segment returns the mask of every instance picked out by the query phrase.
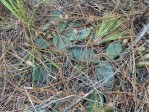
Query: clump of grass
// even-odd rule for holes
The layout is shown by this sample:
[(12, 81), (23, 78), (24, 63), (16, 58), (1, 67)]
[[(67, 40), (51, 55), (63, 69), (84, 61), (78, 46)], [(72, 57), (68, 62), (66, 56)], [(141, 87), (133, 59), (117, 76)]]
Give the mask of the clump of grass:
[(124, 22), (121, 18), (117, 17), (115, 17), (115, 15), (110, 14), (106, 14), (103, 18), (102, 22), (98, 24), (96, 28), (96, 32), (95, 36), (94, 43), (98, 45), (101, 43), (104, 43), (109, 41), (116, 40), (122, 38), (126, 38), (125, 35), (126, 35), (126, 31), (121, 31), (120, 28)]
[(12, 14), (22, 22), (26, 23), (30, 25), (31, 25), (31, 24), (33, 20), (33, 16), (32, 14), (30, 18), (28, 18), (25, 10), (26, 10), (24, 6), (23, 7), (23, 2), (20, 0), (0, 0), (1, 3), (10, 11), (11, 11)]

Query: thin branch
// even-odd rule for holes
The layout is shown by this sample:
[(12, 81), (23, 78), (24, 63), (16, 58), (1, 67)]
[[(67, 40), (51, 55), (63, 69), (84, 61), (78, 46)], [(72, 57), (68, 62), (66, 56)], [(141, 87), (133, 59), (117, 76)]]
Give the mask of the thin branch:
[(135, 46), (145, 35), (146, 34), (149, 32), (149, 20), (147, 24), (147, 25), (144, 26), (144, 27), (138, 35), (135, 41)]
[(37, 111), (29, 95), (26, 89), (25, 90), (25, 91), (28, 97), (30, 102), (31, 102), (32, 107), (34, 108), (35, 112), (37, 112)]

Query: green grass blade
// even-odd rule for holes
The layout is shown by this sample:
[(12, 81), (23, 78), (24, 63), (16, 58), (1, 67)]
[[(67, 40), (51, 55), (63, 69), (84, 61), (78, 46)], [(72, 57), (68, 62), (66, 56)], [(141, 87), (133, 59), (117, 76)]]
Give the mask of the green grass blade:
[(101, 24), (101, 25), (98, 26), (97, 31), (96, 38), (102, 38), (102, 34), (101, 34), (103, 30), (104, 30), (107, 25), (109, 21), (107, 20), (103, 20)]
[(108, 37), (105, 41), (112, 41), (123, 38), (127, 38), (125, 37), (127, 33), (125, 32), (127, 31), (119, 32), (118, 31), (114, 33)]
[(34, 11), (31, 12), (31, 17), (29, 21), (29, 26), (32, 27), (32, 25), (34, 18)]
[(8, 0), (11, 6), (18, 16), (20, 20), (21, 19), (22, 21), (22, 15), (21, 17), (20, 12), (17, 8), (19, 6), (15, 6), (17, 5), (13, 2), (11, 1), (13, 0)]
[(23, 7), (21, 4), (20, 0), (16, 0), (21, 14), (24, 20), (27, 21), (27, 20), (24, 8)]
[(7, 1), (6, 3), (6, 0), (1, 0), (1, 1), (13, 14), (14, 15), (19, 19), (21, 18), (18, 16), (18, 15), (10, 5)]
[(116, 23), (116, 20), (109, 20), (105, 27), (104, 28), (101, 32), (101, 35), (102, 37), (108, 34), (109, 32), (110, 34), (110, 30), (111, 30), (115, 27)]

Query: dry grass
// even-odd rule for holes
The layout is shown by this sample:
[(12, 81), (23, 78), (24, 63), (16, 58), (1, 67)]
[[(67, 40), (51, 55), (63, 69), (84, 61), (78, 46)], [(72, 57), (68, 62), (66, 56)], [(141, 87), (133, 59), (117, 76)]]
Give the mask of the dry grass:
[[(88, 98), (86, 97), (93, 91), (99, 91), (105, 96), (104, 107), (112, 103), (113, 112), (147, 112), (149, 109), (149, 70), (148, 65), (140, 69), (136, 68), (136, 61), (141, 60), (142, 55), (149, 53), (149, 40), (148, 36), (142, 39), (140, 43), (133, 48), (130, 46), (134, 46), (134, 42), (136, 35), (133, 29), (139, 26), (134, 26), (133, 23), (136, 19), (136, 17), (140, 17), (143, 11), (146, 7), (141, 0), (137, 2), (132, 2), (132, 4), (126, 4), (122, 2), (118, 5), (125, 10), (125, 14), (119, 10), (117, 10), (117, 6), (111, 2), (105, 2), (104, 0), (99, 3), (93, 2), (89, 0), (77, 1), (69, 1), (65, 2), (61, 0), (60, 2), (55, 2), (52, 0), (52, 2), (45, 2), (38, 4), (38, 8), (36, 10), (32, 28), (29, 28), (18, 20), (6, 9), (6, 11), (2, 11), (1, 6), (4, 8), (0, 3), (0, 15), (1, 13), (0, 22), (0, 111), (5, 112), (7, 111), (18, 112), (24, 111), (26, 109), (32, 111), (39, 111), (37, 110), (39, 107), (46, 108), (52, 112), (56, 112), (54, 106), (55, 104), (59, 104), (58, 107), (62, 112), (67, 112), (70, 108), (72, 112), (85, 112), (84, 100)], [(115, 14), (120, 15), (126, 19), (125, 26), (122, 26), (128, 29), (130, 37), (132, 37), (128, 39), (128, 42), (123, 45), (124, 49), (122, 54), (119, 59), (111, 61), (115, 71), (115, 78), (114, 87), (110, 90), (106, 91), (103, 85), (106, 81), (100, 84), (98, 82), (94, 73), (95, 65), (89, 64), (84, 65), (83, 63), (77, 62), (63, 52), (58, 49), (54, 46), (51, 46), (50, 48), (42, 50), (35, 46), (34, 42), (34, 38), (39, 36), (46, 40), (51, 41), (52, 32), (56, 32), (55, 27), (46, 30), (45, 33), (40, 32), (44, 25), (49, 22), (49, 18), (51, 15), (52, 10), (60, 8), (64, 11), (65, 15), (69, 15), (69, 18), (63, 18), (59, 21), (70, 20), (80, 20), (83, 22), (83, 26), (90, 26), (95, 27), (95, 24), (102, 19), (102, 14), (107, 11)], [(46, 82), (34, 84), (32, 80), (32, 68), (25, 63), (27, 60), (31, 60), (36, 65), (41, 65), (46, 66), (46, 62), (52, 62), (56, 64), (59, 68), (53, 76), (48, 78)], [(104, 51), (107, 45), (103, 45), (101, 46), (92, 46), (98, 54), (98, 60), (103, 62), (102, 58), (104, 55)], [(29, 9), (33, 9), (37, 7), (37, 3), (33, 2), (29, 2), (25, 1), (24, 5)], [(137, 48), (143, 45), (145, 46), (146, 50), (139, 54)], [(122, 14), (118, 14), (119, 11)], [(69, 9), (72, 7), (72, 10)]]

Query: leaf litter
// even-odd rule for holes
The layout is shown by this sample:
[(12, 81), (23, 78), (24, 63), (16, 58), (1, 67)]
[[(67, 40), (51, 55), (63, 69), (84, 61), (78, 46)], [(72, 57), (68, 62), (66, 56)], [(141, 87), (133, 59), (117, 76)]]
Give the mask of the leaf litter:
[[(0, 21), (0, 35), (1, 33), (0, 42), (0, 81), (2, 101), (0, 105), (6, 104), (2, 107), (2, 111), (17, 111), (22, 108), (19, 106), (15, 107), (16, 102), (23, 107), (22, 111), (26, 112), (40, 111), (45, 112), (49, 111), (53, 112), (58, 111), (62, 112), (67, 110), (71, 112), (82, 111), (80, 112), (101, 111), (106, 112), (106, 110), (114, 111), (144, 111), (148, 110), (147, 102), (147, 98), (148, 78), (147, 79), (148, 71), (148, 45), (147, 35), (143, 35), (134, 46), (134, 41), (136, 36), (131, 23), (137, 18), (138, 19), (140, 15), (133, 12), (135, 8), (138, 12), (142, 12), (147, 7), (146, 2), (136, 1), (125, 1), (120, 0), (120, 4), (111, 1), (81, 1), (69, 3), (69, 0), (67, 2), (61, 1), (53, 1), (50, 3), (47, 1), (24, 1), (16, 0), (15, 5), (10, 0), (8, 5), (5, 0), (2, 0), (4, 5), (2, 7), (6, 6), (11, 13), (5, 17), (0, 18), (3, 22)], [(138, 47), (142, 46), (144, 47), (144, 51), (139, 51)], [(138, 8), (129, 6), (138, 3)], [(141, 16), (148, 17), (147, 13)], [(124, 45), (123, 41), (125, 38), (127, 40)], [(140, 63), (142, 68), (137, 68)], [(86, 19), (92, 16), (92, 19), (88, 20)], [(10, 25), (12, 20), (14, 25)], [(7, 16), (11, 17), (13, 19), (7, 18)], [(128, 101), (129, 105), (125, 105)], [(12, 35), (15, 40), (12, 40)], [(51, 37), (47, 38), (49, 34)], [(20, 28), (21, 32), (17, 29)], [(20, 12), (23, 12), (20, 16)]]

